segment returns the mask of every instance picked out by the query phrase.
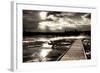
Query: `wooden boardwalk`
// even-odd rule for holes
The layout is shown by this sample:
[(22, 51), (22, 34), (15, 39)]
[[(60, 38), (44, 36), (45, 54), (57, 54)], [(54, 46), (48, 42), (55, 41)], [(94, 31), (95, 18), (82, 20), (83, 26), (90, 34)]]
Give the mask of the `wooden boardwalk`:
[(86, 57), (83, 49), (83, 45), (81, 41), (82, 40), (75, 40), (75, 41), (67, 53), (62, 57), (61, 61), (72, 60), (79, 60), (86, 59)]

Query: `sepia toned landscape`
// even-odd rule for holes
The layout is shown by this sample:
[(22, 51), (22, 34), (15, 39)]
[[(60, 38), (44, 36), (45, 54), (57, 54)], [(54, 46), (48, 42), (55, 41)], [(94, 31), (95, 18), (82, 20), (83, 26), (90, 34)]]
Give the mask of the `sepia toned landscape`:
[(23, 47), (22, 51), (23, 49), (22, 55), (23, 53), (23, 58), (22, 58), (24, 63), (40, 62), (57, 61), (61, 61), (78, 60), (90, 60), (91, 58), (91, 13), (74, 12), (56, 11), (45, 11), (27, 10), (23, 10)]

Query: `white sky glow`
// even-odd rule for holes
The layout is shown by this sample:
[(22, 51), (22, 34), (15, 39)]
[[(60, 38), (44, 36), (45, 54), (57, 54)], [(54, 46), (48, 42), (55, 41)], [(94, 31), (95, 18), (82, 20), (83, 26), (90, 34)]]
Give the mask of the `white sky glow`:
[(40, 12), (40, 18), (43, 20), (47, 19), (46, 18), (47, 12)]

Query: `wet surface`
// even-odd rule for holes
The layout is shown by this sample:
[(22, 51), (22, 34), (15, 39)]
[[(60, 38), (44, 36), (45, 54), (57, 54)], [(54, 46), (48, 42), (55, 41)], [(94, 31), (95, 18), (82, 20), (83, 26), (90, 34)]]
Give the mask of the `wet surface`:
[[(51, 61), (59, 61), (74, 60), (89, 59), (91, 59), (85, 54), (87, 53), (83, 51), (87, 49), (86, 46), (88, 46), (88, 47), (91, 45), (85, 45), (88, 43), (86, 42), (84, 42), (83, 44), (84, 37), (74, 38), (76, 37), (71, 38), (65, 37), (67, 38), (62, 37), (61, 39), (61, 37), (49, 38), (41, 38), (43, 37), (39, 38), (41, 37), (37, 38), (39, 37), (32, 38), (26, 37), (25, 39), (24, 37), (23, 44), (23, 62), (36, 62)], [(91, 51), (89, 48), (89, 52)], [(87, 41), (89, 42), (90, 40)], [(86, 41), (86, 39), (84, 40)], [(91, 54), (90, 55), (91, 57)]]
[(38, 41), (28, 42), (23, 44), (23, 62), (32, 61), (53, 61), (60, 60), (62, 55), (64, 55), (62, 54), (68, 51), (66, 50), (70, 50), (69, 49), (74, 41), (75, 40), (68, 40), (62, 39), (64, 40), (49, 41), (51, 42), (43, 41)]

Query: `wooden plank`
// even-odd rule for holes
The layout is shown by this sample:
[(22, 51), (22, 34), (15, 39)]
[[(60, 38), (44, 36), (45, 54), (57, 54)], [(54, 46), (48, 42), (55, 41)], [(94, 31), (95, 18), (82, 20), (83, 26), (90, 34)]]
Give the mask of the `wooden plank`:
[(75, 41), (67, 53), (62, 57), (61, 61), (68, 60), (77, 60), (86, 59), (83, 48), (83, 44), (82, 44), (81, 40), (75, 40)]

